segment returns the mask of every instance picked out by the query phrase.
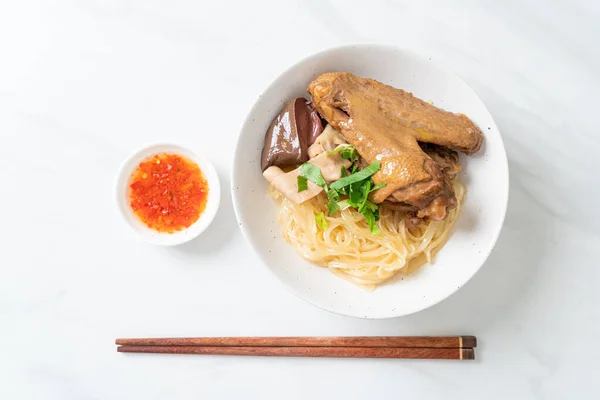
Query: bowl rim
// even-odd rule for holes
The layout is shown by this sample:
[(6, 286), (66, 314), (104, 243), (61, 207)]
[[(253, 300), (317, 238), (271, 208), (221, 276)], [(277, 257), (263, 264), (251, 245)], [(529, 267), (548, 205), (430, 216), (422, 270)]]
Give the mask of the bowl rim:
[[(390, 44), (369, 42), (357, 42), (336, 46), (328, 47), (307, 55), (290, 64), (273, 79), (267, 87), (263, 89), (253, 103), (243, 122), (236, 138), (236, 145), (230, 174), (232, 202), (236, 219), (246, 241), (250, 246), (264, 268), (290, 292), (300, 299), (318, 308), (336, 315), (340, 315), (363, 319), (387, 319), (407, 316), (422, 311), (442, 302), (454, 294), (462, 287), (471, 280), (487, 261), (496, 244), (503, 229), (507, 211), (509, 198), (510, 178), (508, 160), (503, 138), (491, 113), (481, 98), (478, 92), (474, 89), (457, 73), (438, 62), (424, 56), (414, 51)], [(242, 212), (236, 200), (235, 190), (237, 178), (235, 164), (239, 152), (243, 150), (240, 146), (240, 139), (249, 126), (262, 95), (280, 82), (285, 75), (300, 64), (322, 56), (330, 52), (360, 48), (368, 49), (375, 48), (387, 51), (401, 52), (431, 63), (437, 68), (459, 80), (470, 89), (481, 103), (490, 117), (490, 122), (498, 135), (500, 142), (503, 163), (504, 161), (506, 182), (503, 189), (502, 214), (500, 220), (500, 227), (496, 231), (489, 247), (480, 264), (464, 282), (460, 287), (455, 287), (448, 291), (445, 296), (423, 304), (415, 309), (408, 312), (378, 316), (366, 316), (349, 312), (341, 312), (318, 303), (309, 298), (302, 295), (292, 286), (282, 281), (268, 265), (268, 263), (256, 248), (252, 238), (243, 221)]]
[[(197, 237), (208, 228), (214, 219), (220, 206), (221, 191), (219, 178), (213, 164), (207, 157), (180, 144), (164, 141), (144, 145), (132, 152), (121, 164), (116, 178), (115, 193), (115, 198), (120, 215), (130, 228), (134, 231), (145, 241), (153, 245), (166, 246), (176, 246), (187, 242)], [(133, 172), (141, 162), (155, 154), (165, 153), (176, 153), (189, 159), (198, 166), (208, 183), (209, 191), (206, 207), (197, 220), (187, 228), (171, 233), (158, 232), (148, 227), (136, 217), (127, 201), (127, 186)]]

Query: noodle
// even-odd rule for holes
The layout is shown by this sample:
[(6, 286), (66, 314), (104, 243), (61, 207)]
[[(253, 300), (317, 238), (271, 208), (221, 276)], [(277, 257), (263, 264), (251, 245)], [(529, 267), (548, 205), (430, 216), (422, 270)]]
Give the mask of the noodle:
[(300, 256), (322, 267), (326, 267), (335, 274), (370, 291), (399, 272), (408, 275), (426, 263), (431, 263), (436, 253), (446, 241), (451, 230), (460, 216), (466, 189), (456, 178), (453, 183), (457, 199), (457, 207), (449, 211), (446, 219), (441, 221), (428, 221), (420, 223), (413, 235), (405, 225), (403, 213), (389, 209), (384, 205), (379, 208), (379, 224), (380, 234), (372, 235), (364, 217), (352, 207), (327, 217), (328, 227), (323, 231), (316, 223), (315, 216), (321, 212), (327, 213), (327, 196), (323, 193), (301, 204), (297, 204), (289, 200), (270, 185), (267, 192), (275, 199), (279, 206), (278, 217), (283, 237), (293, 246)]

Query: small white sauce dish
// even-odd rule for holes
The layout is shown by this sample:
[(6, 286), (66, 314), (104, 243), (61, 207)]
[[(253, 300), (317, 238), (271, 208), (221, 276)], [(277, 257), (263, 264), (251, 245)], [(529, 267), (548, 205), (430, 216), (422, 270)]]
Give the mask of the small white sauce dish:
[[(125, 160), (120, 169), (117, 180), (116, 195), (117, 204), (125, 221), (148, 243), (164, 246), (175, 246), (190, 241), (206, 230), (216, 216), (220, 203), (220, 182), (215, 169), (210, 161), (205, 157), (181, 146), (173, 144), (153, 144), (138, 150)], [(133, 173), (140, 163), (149, 157), (162, 153), (167, 153), (180, 155), (197, 164), (208, 183), (209, 192), (205, 209), (197, 221), (187, 228), (173, 233), (159, 232), (150, 228), (135, 215), (129, 203), (130, 192), (129, 185)]]

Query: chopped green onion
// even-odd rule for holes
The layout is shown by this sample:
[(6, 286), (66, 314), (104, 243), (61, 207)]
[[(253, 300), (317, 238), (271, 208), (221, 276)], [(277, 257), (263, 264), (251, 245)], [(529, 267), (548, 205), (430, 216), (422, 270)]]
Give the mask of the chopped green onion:
[(328, 223), (325, 216), (323, 212), (321, 212), (315, 216), (315, 219), (317, 224), (320, 228), (324, 230), (327, 229), (328, 225)]

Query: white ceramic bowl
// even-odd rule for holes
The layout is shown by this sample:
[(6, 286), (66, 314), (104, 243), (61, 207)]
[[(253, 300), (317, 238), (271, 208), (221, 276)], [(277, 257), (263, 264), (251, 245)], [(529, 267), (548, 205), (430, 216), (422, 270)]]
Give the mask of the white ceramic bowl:
[[(146, 241), (153, 244), (167, 246), (172, 246), (184, 243), (196, 237), (201, 233), (211, 224), (218, 210), (220, 201), (220, 185), (217, 173), (208, 159), (185, 148), (174, 144), (155, 144), (143, 148), (131, 155), (122, 165), (117, 179), (116, 196), (118, 206), (126, 222)], [(172, 233), (161, 233), (149, 228), (134, 214), (129, 204), (129, 184), (132, 174), (140, 163), (152, 155), (165, 152), (182, 155), (197, 164), (208, 182), (209, 192), (205, 209), (196, 222), (186, 229)]]
[[(360, 44), (330, 49), (305, 58), (284, 72), (264, 91), (247, 116), (238, 139), (232, 174), (232, 191), (234, 208), (244, 236), (272, 273), (299, 297), (319, 307), (336, 313), (365, 318), (385, 318), (405, 315), (425, 309), (448, 297), (467, 282), (487, 259), (500, 233), (506, 211), (508, 196), (508, 166), (502, 139), (490, 114), (475, 92), (456, 75), (428, 59), (398, 48), (378, 45)], [(448, 242), (438, 254), (433, 265), (426, 265), (409, 277), (393, 279), (370, 293), (301, 258), (281, 236), (274, 203), (265, 192), (267, 185), (261, 174), (260, 159), (265, 133), (272, 120), (287, 102), (297, 96), (308, 96), (306, 90), (308, 83), (319, 75), (330, 71), (349, 71), (359, 76), (373, 78), (387, 84), (412, 92), (421, 99), (433, 101), (435, 105), (449, 111), (465, 113), (480, 127), (484, 135), (484, 142), (480, 151), (474, 155), (461, 157), (463, 168), (461, 178), (468, 190), (463, 214)]]

